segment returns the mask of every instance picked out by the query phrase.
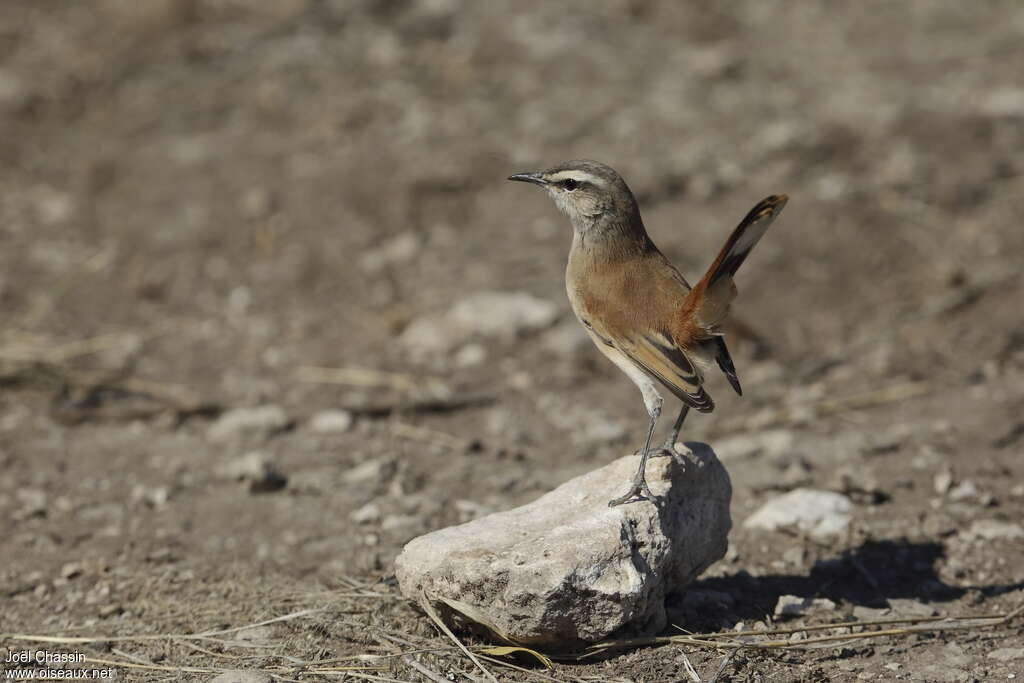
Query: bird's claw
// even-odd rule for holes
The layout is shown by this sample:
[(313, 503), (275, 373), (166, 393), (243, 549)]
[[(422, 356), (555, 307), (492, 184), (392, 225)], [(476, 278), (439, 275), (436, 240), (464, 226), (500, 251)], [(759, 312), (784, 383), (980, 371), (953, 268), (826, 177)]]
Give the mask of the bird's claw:
[(653, 502), (655, 498), (648, 486), (645, 479), (642, 477), (634, 481), (629, 491), (624, 495), (609, 501), (608, 506), (613, 507), (629, 502), (645, 500), (649, 500)]

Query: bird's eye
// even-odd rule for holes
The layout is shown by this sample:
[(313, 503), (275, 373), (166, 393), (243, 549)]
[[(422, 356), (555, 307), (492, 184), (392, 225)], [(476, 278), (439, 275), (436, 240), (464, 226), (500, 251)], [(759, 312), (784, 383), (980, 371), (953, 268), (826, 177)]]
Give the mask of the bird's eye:
[(562, 184), (563, 188), (568, 191), (573, 191), (578, 188), (580, 183), (576, 180), (571, 178), (563, 181)]

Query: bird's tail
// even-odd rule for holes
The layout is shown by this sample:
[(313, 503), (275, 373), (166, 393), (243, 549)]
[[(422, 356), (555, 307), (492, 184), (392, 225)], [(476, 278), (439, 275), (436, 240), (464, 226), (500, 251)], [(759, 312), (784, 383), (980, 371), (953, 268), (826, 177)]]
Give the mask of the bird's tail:
[(789, 200), (786, 195), (772, 195), (762, 200), (750, 211), (733, 232), (704, 276), (688, 294), (683, 303), (682, 314), (691, 339), (704, 339), (703, 345), (718, 364), (737, 394), (743, 394), (732, 359), (720, 331), (720, 326), (728, 313), (731, 302), (735, 299), (737, 292), (733, 277), (748, 255)]
[(684, 301), (683, 309), (697, 328), (707, 334), (716, 334), (737, 293), (733, 277), (748, 255), (789, 200), (786, 195), (772, 195), (762, 200), (750, 211), (733, 232), (704, 276), (689, 293)]

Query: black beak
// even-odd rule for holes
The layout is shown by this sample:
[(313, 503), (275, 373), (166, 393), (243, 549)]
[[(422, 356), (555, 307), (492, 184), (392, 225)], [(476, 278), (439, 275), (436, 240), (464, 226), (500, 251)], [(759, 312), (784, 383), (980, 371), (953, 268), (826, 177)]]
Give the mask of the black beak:
[(542, 173), (535, 172), (533, 173), (520, 173), (509, 176), (508, 180), (527, 182), (543, 186), (547, 184), (547, 180), (545, 180)]

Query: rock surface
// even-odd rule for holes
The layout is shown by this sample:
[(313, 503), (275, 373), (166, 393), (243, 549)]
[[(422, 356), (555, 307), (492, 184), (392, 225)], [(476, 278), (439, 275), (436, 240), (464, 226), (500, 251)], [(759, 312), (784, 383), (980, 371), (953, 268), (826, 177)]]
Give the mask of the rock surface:
[(676, 458), (654, 458), (648, 462), (647, 479), (658, 504), (643, 500), (609, 509), (608, 501), (624, 492), (638, 462), (638, 456), (625, 456), (600, 469), (575, 478), (529, 504), (424, 535), (408, 543), (396, 561), (396, 572), (403, 594), (417, 602), (424, 591), (445, 618), (456, 627), (473, 627), (472, 621), (445, 607), (441, 597), (469, 605), (479, 618), (507, 638), (519, 643), (565, 649), (615, 636), (655, 633), (666, 624), (665, 595), (679, 591), (726, 552), (730, 520), (731, 483), (725, 470), (708, 445), (692, 443), (692, 454)]

